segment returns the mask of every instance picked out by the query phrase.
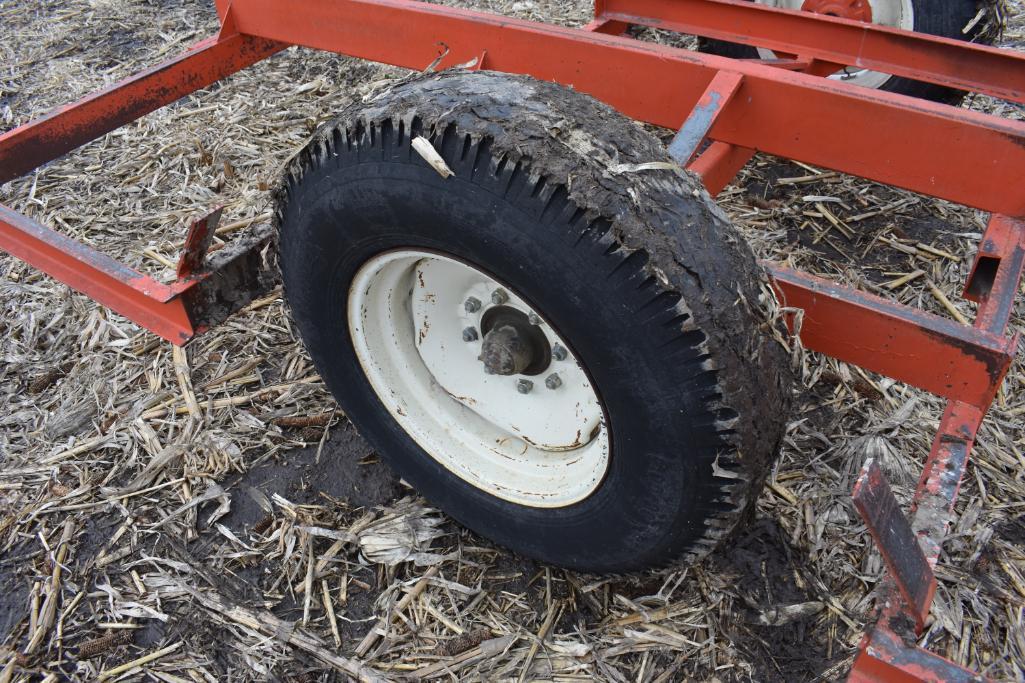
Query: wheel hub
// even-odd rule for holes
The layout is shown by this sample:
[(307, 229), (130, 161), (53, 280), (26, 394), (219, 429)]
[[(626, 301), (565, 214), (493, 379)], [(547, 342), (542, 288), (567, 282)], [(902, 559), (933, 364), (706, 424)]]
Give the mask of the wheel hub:
[(521, 374), (533, 360), (533, 355), (523, 335), (514, 325), (504, 324), (494, 328), (485, 336), (482, 348), (482, 352), (478, 359), (482, 361), (487, 374), (507, 375)]
[(518, 374), (537, 375), (549, 366), (551, 355), (550, 345), (540, 327), (531, 323), (528, 315), (521, 311), (508, 306), (499, 306), (488, 310), (482, 318), (481, 327), (484, 334), (481, 353), (477, 358), (484, 364), (484, 371), (488, 374), (507, 376)]
[(349, 330), (357, 356), (374, 391), (397, 422), (434, 459), (465, 480), (498, 497), (535, 507), (559, 507), (584, 499), (600, 483), (609, 464), (610, 439), (601, 403), (583, 366), (552, 326), (515, 291), (504, 287), (482, 271), (453, 258), (426, 251), (408, 249), (387, 252), (369, 260), (357, 274), (349, 290)]

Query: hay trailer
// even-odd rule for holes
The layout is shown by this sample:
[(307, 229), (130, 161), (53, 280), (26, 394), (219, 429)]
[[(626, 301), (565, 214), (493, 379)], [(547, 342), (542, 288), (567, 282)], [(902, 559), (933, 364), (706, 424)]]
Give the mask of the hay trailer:
[[(0, 183), (16, 178), (116, 128), (295, 44), (422, 71), (387, 94), (341, 113), (294, 158), (279, 188), (277, 221), (207, 256), (219, 212), (191, 225), (174, 282), (161, 283), (0, 205), (0, 247), (178, 346), (252, 301), (281, 271), (290, 310), (319, 371), (349, 417), (403, 476), (461, 522), (525, 554), (571, 568), (612, 572), (699, 558), (727, 536), (755, 500), (781, 440), (792, 388), (778, 320), (806, 347), (939, 395), (948, 403), (906, 518), (877, 465), (868, 460), (852, 495), (885, 561), (875, 625), (864, 635), (850, 681), (977, 681), (973, 673), (916, 646), (936, 588), (933, 572), (978, 428), (1013, 359), (1018, 341), (1005, 335), (1025, 264), (1025, 124), (951, 106), (967, 91), (1025, 103), (1025, 55), (986, 46), (974, 1), (788, 0), (769, 4), (728, 0), (596, 0), (594, 21), (578, 30), (406, 0), (216, 0), (221, 30), (179, 56), (0, 136)], [(990, 212), (963, 295), (979, 305), (971, 326), (771, 263), (757, 263), (713, 199), (757, 151), (832, 169)], [(627, 35), (634, 25), (703, 37), (699, 52), (644, 41)], [(678, 131), (668, 149), (631, 118)]]

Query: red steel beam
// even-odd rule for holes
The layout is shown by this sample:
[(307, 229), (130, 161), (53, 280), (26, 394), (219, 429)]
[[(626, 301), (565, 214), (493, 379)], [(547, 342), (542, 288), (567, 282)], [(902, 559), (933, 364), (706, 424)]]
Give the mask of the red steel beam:
[(744, 96), (733, 100), (710, 131), (711, 138), (865, 177), (982, 209), (1012, 215), (1025, 215), (1025, 193), (1008, 191), (1007, 180), (1025, 175), (1025, 124), (973, 112), (765, 66), (620, 37), (405, 0), (309, 0), (300, 7), (277, 0), (251, 0), (231, 6), (240, 32), (420, 70), (432, 63), (441, 49), (449, 50), (440, 67), (466, 62), (487, 50), (489, 69), (526, 74), (575, 87), (607, 102), (629, 116), (677, 130), (718, 71), (732, 71), (744, 76)]
[(593, 9), (594, 19), (590, 22), (582, 27), (583, 30), (603, 33), (613, 35), (622, 35), (629, 29), (630, 25), (626, 23), (602, 18), (605, 11), (605, 5), (604, 0), (594, 0), (593, 5)]
[(973, 406), (959, 401), (949, 401), (946, 407), (920, 478), (912, 505), (912, 526), (918, 536), (925, 556), (930, 565), (935, 565), (948, 527), (953, 518), (954, 507), (976, 434), (988, 407)]
[(722, 142), (713, 142), (702, 152), (686, 168), (697, 174), (711, 196), (717, 196), (737, 175), (755, 154), (755, 150)]
[(906, 645), (901, 635), (881, 623), (866, 638), (847, 679), (847, 683), (982, 683), (987, 679), (944, 658), (917, 647)]
[(852, 500), (880, 551), (890, 576), (904, 599), (906, 611), (914, 616), (916, 628), (920, 630), (924, 626), (936, 588), (936, 580), (930, 564), (922, 550), (911, 526), (901, 509), (882, 471), (874, 458), (869, 458), (866, 462), (852, 492)]
[(93, 94), (75, 103), (55, 109), (47, 114), (0, 136), (0, 184), (20, 176), (104, 134), (240, 70), (282, 49), (285, 44), (240, 34), (221, 38), (210, 38), (196, 44), (185, 53)]
[[(713, 197), (718, 195), (736, 176), (757, 152), (752, 149), (717, 141), (711, 143), (699, 156), (691, 161), (687, 168), (699, 176), (708, 191)], [(819, 76), (825, 76), (836, 70), (836, 65), (809, 58), (808, 59), (762, 60), (761, 63), (778, 68), (794, 70)]]
[(1007, 327), (1017, 293), (1017, 283), (1021, 280), (1025, 266), (1025, 220), (999, 215), (992, 215), (980, 245), (973, 267), (966, 284), (964, 297), (981, 304), (975, 325), (1000, 334)]
[(192, 283), (181, 283), (176, 287), (165, 285), (129, 267), (66, 236), (56, 232), (0, 204), (0, 249), (28, 263), (169, 341), (181, 345), (195, 334), (182, 299), (178, 295), (190, 287)]
[(603, 10), (598, 18), (698, 35), (765, 48), (785, 53), (797, 53), (847, 65), (866, 68), (964, 90), (978, 92), (1018, 102), (1025, 102), (1025, 55), (1013, 51), (924, 34), (901, 31), (893, 28), (807, 12), (777, 9), (741, 0), (603, 0)]
[[(954, 516), (955, 505), (977, 433), (989, 404), (974, 406), (953, 399), (947, 404), (913, 497), (911, 526), (916, 535), (919, 548), (929, 566), (935, 566), (941, 553), (941, 547)], [(982, 678), (954, 663), (914, 646), (921, 627), (918, 610), (909, 609), (899, 597), (900, 590), (892, 576), (885, 576), (880, 587), (880, 616), (874, 629), (864, 637), (848, 680), (853, 683), (875, 683), (883, 681), (978, 682)], [(981, 241), (979, 256), (967, 285), (980, 305), (973, 328), (991, 334), (1005, 334), (1008, 325), (1010, 308), (1020, 287), (1025, 257), (1025, 222), (994, 214)], [(979, 270), (983, 259), (991, 259), (990, 264)]]
[(764, 262), (785, 307), (803, 309), (804, 315), (797, 333), (806, 347), (885, 375), (941, 396), (978, 406), (989, 405), (1012, 362), (1017, 342), (991, 332), (966, 326), (948, 319), (775, 264)]
[[(937, 561), (941, 544), (952, 516), (961, 481), (976, 434), (990, 403), (974, 404), (962, 398), (948, 403), (917, 488), (912, 509), (914, 514), (912, 525), (923, 543), (926, 556), (933, 565)], [(981, 299), (972, 330), (981, 338), (985, 335), (1003, 337), (1009, 325), (1010, 312), (1021, 285), (1025, 260), (1025, 221), (994, 214), (991, 218), (981, 245), (999, 260), (999, 265), (992, 284)], [(1012, 355), (1018, 346), (1020, 336), (1016, 335), (1006, 343)]]
[[(932, 567), (937, 563), (946, 534), (955, 515), (954, 509), (976, 436), (989, 404), (975, 406), (953, 399), (947, 404), (913, 497), (911, 526), (926, 562)], [(886, 681), (978, 683), (982, 678), (969, 670), (914, 645), (921, 630), (917, 610), (910, 609), (899, 596), (901, 592), (893, 576), (885, 576), (879, 588), (881, 610), (876, 625), (864, 638), (848, 679), (852, 683), (877, 683)], [(1025, 239), (1025, 223), (994, 215), (983, 239), (982, 248), (1000, 261), (981, 301), (974, 329), (1002, 335), (1008, 326), (1007, 308), (1016, 296), (1022, 277), (1021, 255)]]
[[(0, 136), (0, 183), (16, 178), (122, 125), (252, 64), (286, 47), (280, 42), (223, 31), (218, 37), (199, 42), (183, 54), (6, 133)], [(189, 315), (188, 292), (208, 275), (194, 273), (191, 262), (186, 265), (187, 277), (166, 285), (0, 204), (0, 248), (39, 269), (172, 343), (182, 344), (198, 333)], [(230, 29), (230, 16), (225, 26)]]
[(612, 35), (623, 35), (629, 27), (626, 23), (597, 18), (580, 28), (585, 31), (602, 33)]
[[(919, 648), (915, 644), (922, 627), (914, 610), (907, 608), (892, 576), (886, 575), (879, 587), (880, 614), (875, 626), (864, 638), (848, 679), (849, 683), (880, 683), (884, 681), (897, 681), (943, 683), (951, 682), (980, 683), (984, 678), (946, 659)], [(920, 550), (931, 568), (938, 562), (941, 546), (954, 515), (954, 508), (976, 434), (984, 416), (984, 408), (949, 400), (914, 496), (911, 525), (916, 534)]]
[(705, 91), (667, 148), (669, 155), (682, 166), (686, 166), (705, 139), (715, 120), (741, 88), (743, 77), (733, 72), (720, 72), (715, 75)]
[(214, 0), (214, 4), (220, 21), (222, 25), (226, 22), (226, 18), (232, 4), (232, 0)]

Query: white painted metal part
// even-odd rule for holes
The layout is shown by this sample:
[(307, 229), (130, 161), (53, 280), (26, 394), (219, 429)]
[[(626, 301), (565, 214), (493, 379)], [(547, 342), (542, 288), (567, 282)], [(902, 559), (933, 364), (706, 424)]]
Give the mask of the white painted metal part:
[[(872, 23), (908, 30), (914, 30), (914, 9), (911, 0), (868, 0), (872, 13)], [(848, 67), (831, 75), (830, 78), (869, 88), (879, 88), (891, 78), (890, 74), (852, 67)], [(754, 0), (760, 4), (783, 9), (800, 10), (806, 0)], [(758, 48), (758, 55), (764, 59), (774, 59), (778, 56), (771, 50)]]
[[(396, 250), (377, 255), (360, 268), (349, 290), (347, 314), (351, 340), (368, 381), (396, 421), (431, 457), (465, 481), (499, 498), (531, 507), (555, 508), (570, 505), (586, 498), (599, 486), (609, 465), (610, 443), (603, 408), (584, 368), (570, 351), (536, 375), (488, 375), (479, 358), (483, 343), (482, 318), (494, 306), (491, 293), (500, 288), (509, 295), (501, 306), (536, 315), (548, 345), (571, 349), (547, 321), (512, 289), (462, 261), (436, 253), (418, 250)], [(519, 380), (530, 380), (534, 386), (527, 394), (516, 390)], [(472, 298), (482, 302), (479, 310), (469, 311), (464, 303)], [(476, 331), (476, 338), (465, 342), (463, 334), (468, 327)], [(554, 372), (559, 377), (550, 389), (544, 380)]]

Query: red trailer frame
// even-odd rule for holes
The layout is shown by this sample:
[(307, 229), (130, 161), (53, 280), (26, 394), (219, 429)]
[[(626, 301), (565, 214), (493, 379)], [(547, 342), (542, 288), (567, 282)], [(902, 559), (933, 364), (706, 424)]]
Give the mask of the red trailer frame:
[[(1005, 336), (1025, 264), (1025, 193), (1013, 180), (1025, 178), (1025, 123), (879, 91), (869, 91), (821, 77), (846, 64), (1025, 103), (1025, 55), (818, 14), (774, 9), (738, 0), (595, 0), (595, 20), (582, 29), (565, 28), (407, 0), (308, 0), (299, 6), (282, 0), (216, 0), (222, 30), (179, 56), (0, 136), (0, 183), (16, 178), (106, 133), (294, 44), (414, 69), (474, 63), (475, 67), (533, 75), (585, 91), (637, 119), (680, 130), (669, 152), (702, 179), (711, 194), (717, 194), (757, 151), (807, 162), (988, 211), (991, 216), (963, 294), (980, 305), (971, 327), (771, 263), (764, 264), (784, 306), (804, 311), (799, 334), (804, 346), (945, 397), (949, 401), (914, 497), (910, 522), (900, 511), (879, 469), (869, 460), (853, 492), (854, 501), (883, 554), (888, 573), (880, 590), (880, 617), (863, 639), (850, 681), (978, 681), (973, 673), (915, 646), (936, 589), (933, 573), (977, 430), (1015, 355), (1018, 339)], [(267, 287), (260, 256), (273, 237), (269, 225), (207, 259), (206, 254), (219, 212), (192, 225), (174, 282), (163, 284), (0, 204), (0, 247), (179, 346), (233, 313)], [(736, 60), (638, 41), (622, 35), (629, 25), (645, 25), (773, 49), (795, 57), (764, 62)]]

